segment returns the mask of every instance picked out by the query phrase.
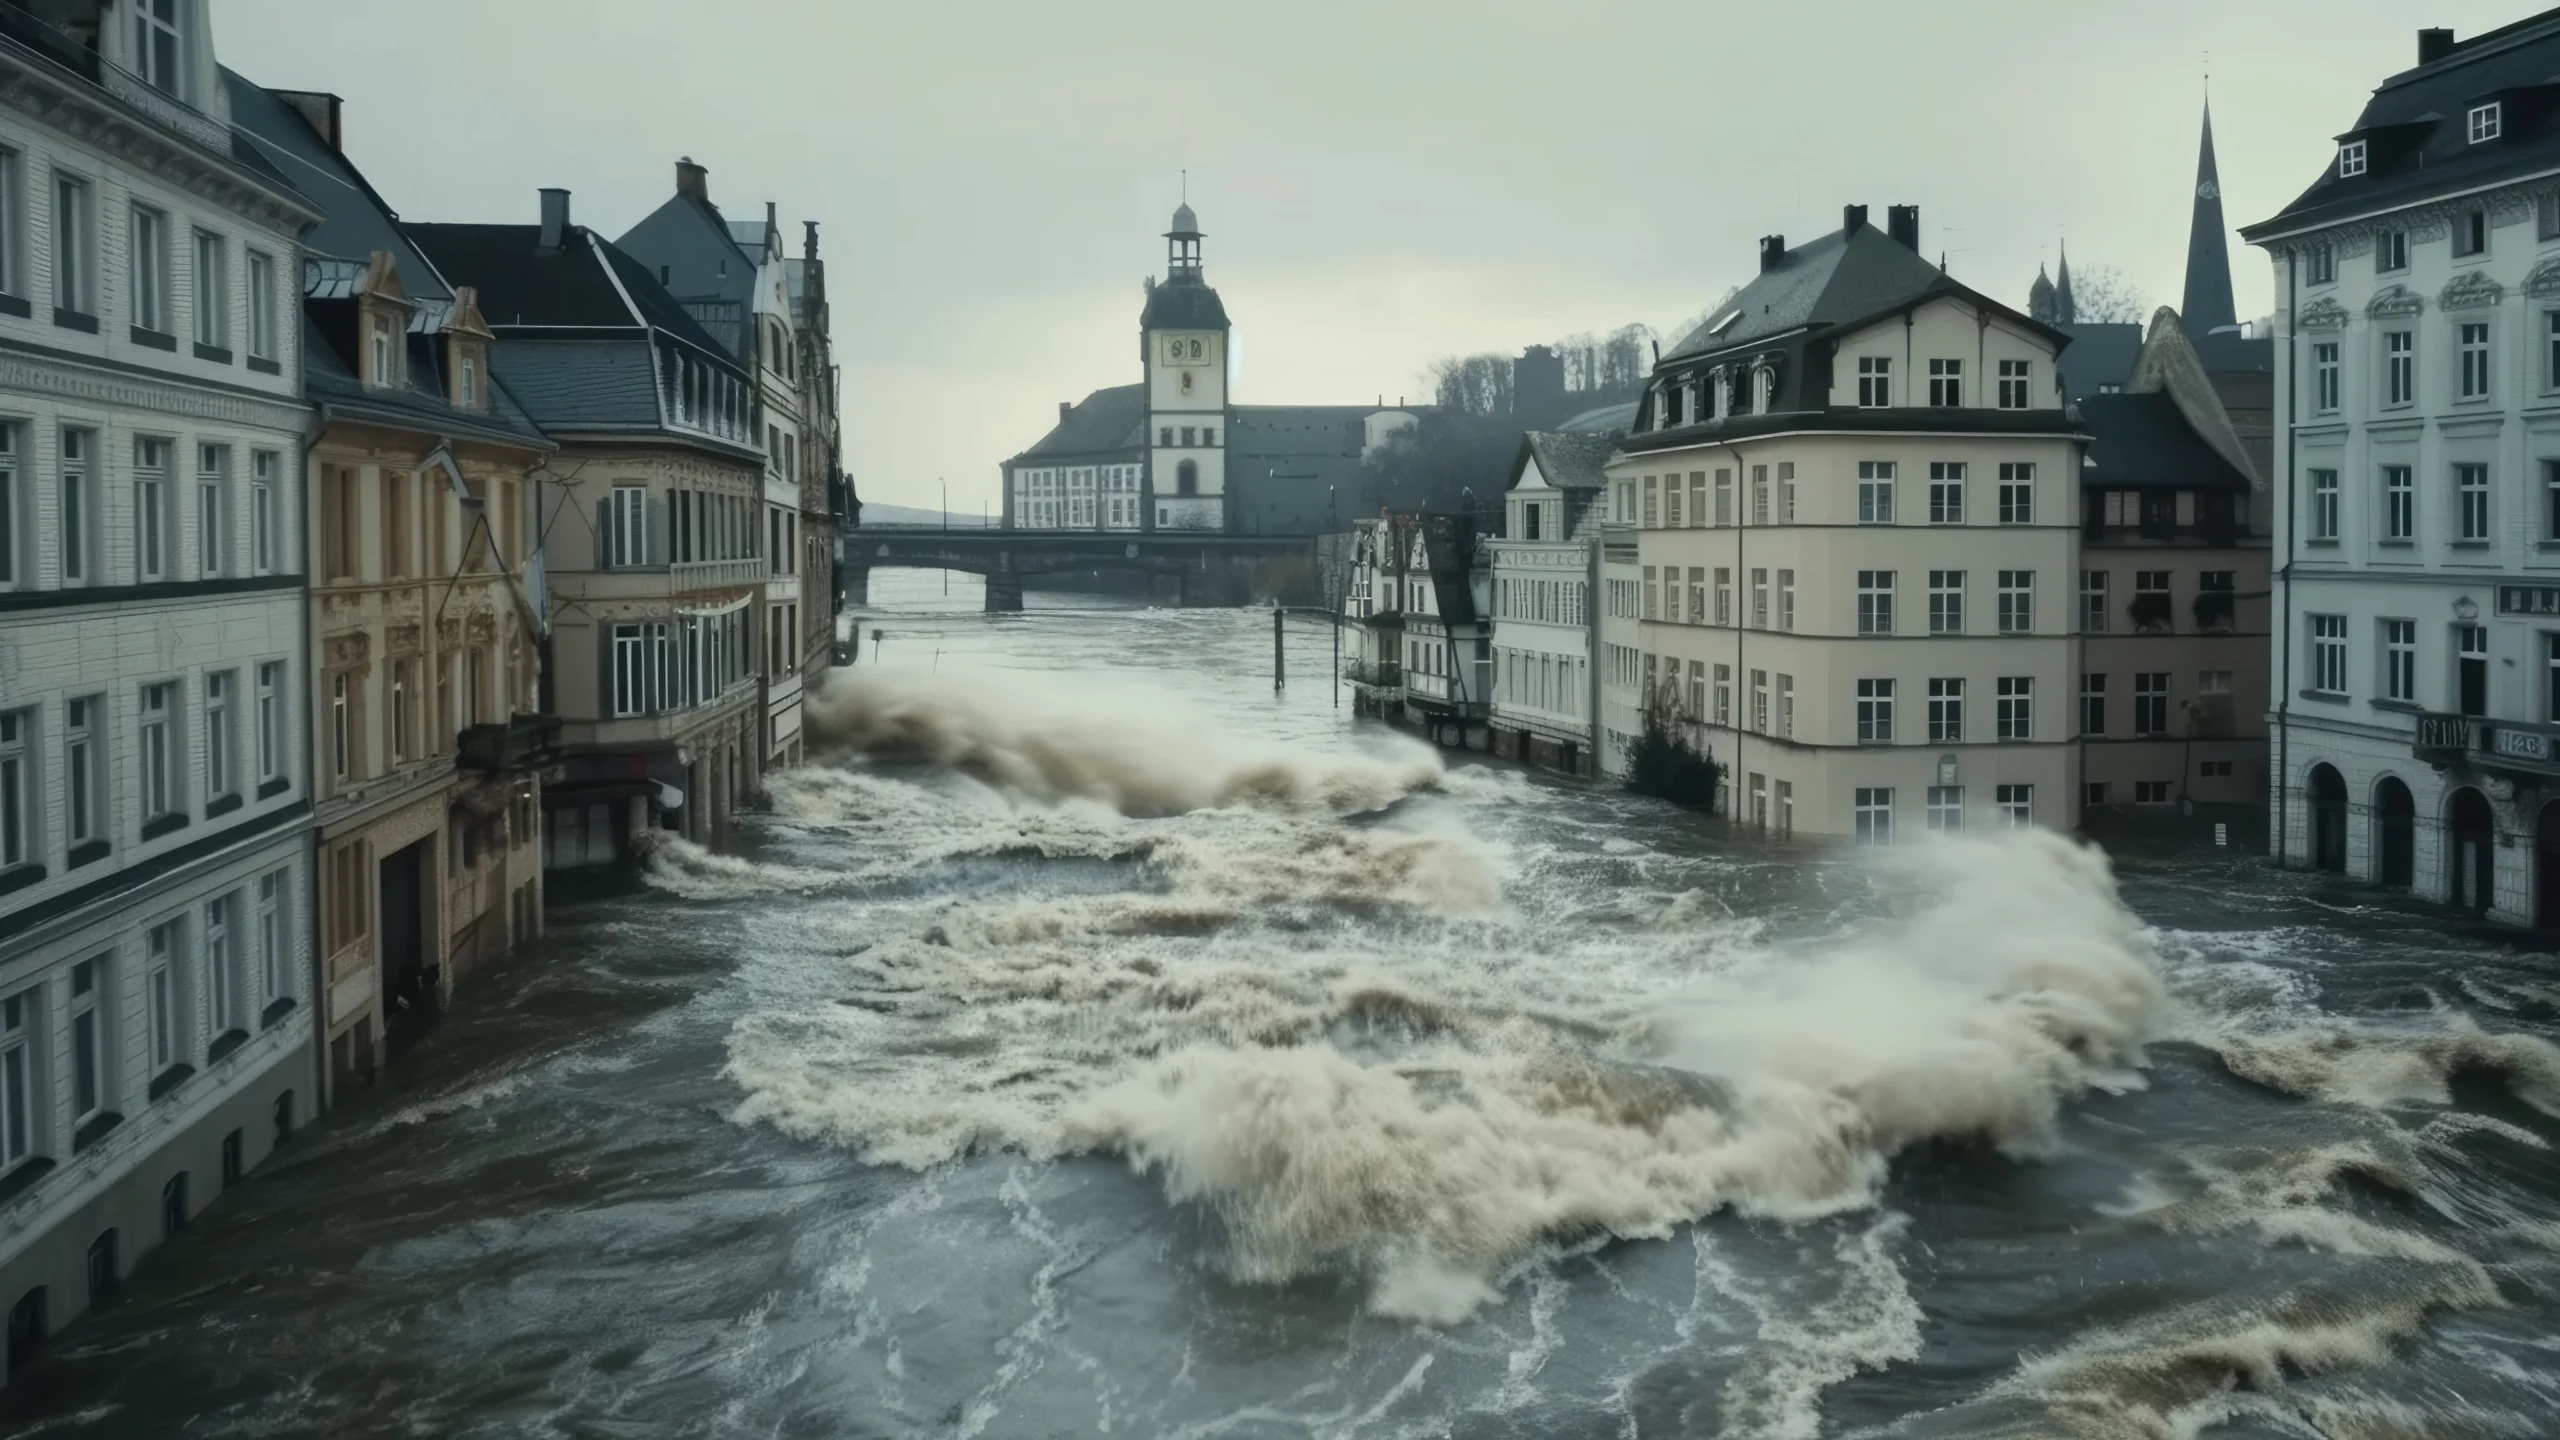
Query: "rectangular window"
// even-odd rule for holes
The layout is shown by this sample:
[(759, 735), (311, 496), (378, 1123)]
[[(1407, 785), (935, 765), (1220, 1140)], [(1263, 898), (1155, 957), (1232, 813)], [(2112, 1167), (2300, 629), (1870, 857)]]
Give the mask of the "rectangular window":
[(253, 358), (276, 359), (276, 333), (274, 310), (274, 261), (266, 255), (251, 250), (247, 257), (248, 352)]
[[(1703, 567), (1688, 567), (1688, 575), (1686, 617), (1689, 623), (1696, 624), (1704, 623), (1707, 617), (1706, 602), (1706, 576)], [(1666, 595), (1666, 618), (1677, 619), (1682, 617), (1674, 597)], [(1677, 571), (1666, 571), (1666, 585), (1671, 581)]]
[(2348, 690), (2348, 619), (2343, 615), (2312, 615), (2312, 688), (2323, 694), (2345, 694)]
[(1777, 710), (1776, 719), (1777, 727), (1775, 733), (1779, 738), (1791, 738), (1793, 733), (1794, 695), (1793, 676), (1780, 673), (1776, 678)]
[(1998, 364), (1998, 407), (2004, 409), (2026, 409), (2029, 405), (2029, 384), (2030, 362), (2023, 360), (2000, 360)]
[(33, 507), (22, 491), (18, 461), (17, 426), (0, 421), (0, 590), (8, 590), (33, 580), (31, 566), (21, 547), (33, 530)]
[(283, 662), (261, 662), (256, 670), (257, 741), (260, 780), (271, 782), (280, 778), (283, 772), (285, 744), (284, 727)]
[[(1715, 472), (1713, 522), (1716, 527), (1729, 527), (1735, 523), (1734, 509), (1733, 470), (1720, 468)], [(1693, 485), (1697, 477), (1693, 475)]]
[(2005, 784), (1995, 787), (1995, 807), (2010, 828), (2026, 828), (2032, 821), (2032, 800), (2034, 787), (2030, 784)]
[(1891, 635), (1894, 631), (1893, 601), (1895, 572), (1888, 570), (1862, 570), (1857, 572), (1856, 614), (1859, 635)]
[(40, 1074), (33, 1041), (36, 1019), (41, 1012), (40, 991), (29, 987), (0, 1001), (0, 1167), (13, 1167), (33, 1154), (35, 1129), (43, 1112), (37, 1090)]
[(2109, 627), (2109, 572), (2101, 570), (2083, 570), (2081, 581), (2081, 627), (2084, 633), (2105, 633)]
[(1795, 462), (1782, 460), (1777, 467), (1780, 509), (1779, 523), (1793, 523), (1796, 516)]
[(133, 7), (134, 70), (146, 83), (175, 98), (185, 99), (185, 74), (182, 68), (182, 50), (178, 16), (180, 0), (137, 0)]
[(2459, 541), (2482, 542), (2490, 539), (2489, 466), (2478, 463), (2460, 463), (2453, 466), (2457, 506), (2457, 534)]
[(1929, 831), (1940, 833), (1957, 833), (1963, 831), (1964, 791), (1962, 786), (1929, 786), (1926, 791), (1927, 801), (1926, 825)]
[(235, 675), (229, 671), (208, 672), (205, 679), (205, 790), (209, 799), (230, 794), (237, 788), (233, 707)]
[(2025, 741), (2033, 738), (2032, 676), (1998, 677), (1996, 684), (1995, 709), (1996, 738), (2004, 740)]
[(1770, 724), (1768, 671), (1754, 668), (1750, 673), (1750, 701), (1751, 707), (1750, 726), (1755, 732), (1766, 733)]
[[(2386, 542), (2407, 542), (2415, 539), (2414, 516), (2415, 512), (2413, 470), (2405, 465), (2382, 466), (2383, 537)], [(2315, 472), (2315, 494), (2318, 474), (2323, 472)]]
[(180, 922), (170, 921), (146, 931), (145, 962), (145, 1004), (151, 1069), (155, 1075), (178, 1063), (188, 1050), (175, 960), (180, 942)]
[(104, 839), (107, 818), (105, 760), (103, 730), (105, 705), (103, 697), (93, 696), (69, 700), (66, 705), (65, 759), (67, 835), (74, 845)]
[(1929, 523), (1936, 525), (1957, 525), (1964, 523), (1964, 497), (1965, 465), (1960, 462), (1930, 462)]
[(1650, 620), (1659, 619), (1656, 588), (1657, 567), (1644, 566), (1641, 573), (1641, 614), (1639, 618)]
[(644, 714), (648, 709), (646, 683), (646, 654), (643, 629), (640, 625), (616, 625), (613, 634), (612, 673), (615, 714), (622, 717)]
[(2025, 634), (2033, 631), (2033, 586), (2034, 572), (2025, 570), (2003, 570), (1998, 572), (1997, 619), (1999, 632), (2003, 634)]
[(198, 446), (197, 493), (197, 562), (199, 578), (216, 578), (225, 572), (229, 517), (227, 497), (228, 447), (207, 444)]
[(209, 348), (226, 348), (228, 343), (228, 272), (224, 241), (218, 235), (198, 230), (194, 236), (194, 285), (193, 289), (194, 333), (196, 343)]
[(2409, 266), (2408, 236), (2405, 230), (2378, 231), (2375, 236), (2376, 258), (2375, 267), (2378, 274), (2406, 270)]
[(2133, 699), (2134, 706), (2133, 731), (2138, 736), (2156, 736), (2168, 733), (2169, 672), (2135, 672)]
[(1958, 359), (1930, 359), (1929, 364), (1930, 385), (1929, 402), (1931, 407), (1950, 408), (1962, 407), (1962, 361)]
[(168, 313), (169, 295), (168, 219), (160, 211), (137, 205), (132, 213), (129, 283), (133, 325), (142, 330), (165, 334), (172, 331)]
[(2560, 309), (2545, 311), (2546, 332), (2544, 389), (2549, 390), (2560, 390)]
[(27, 293), (28, 266), (26, 261), (25, 228), (24, 164), (21, 153), (0, 147), (0, 290), (21, 297)]
[(1683, 528), (1682, 490), (1678, 484), (1669, 482), (1676, 481), (1676, 477), (1668, 477), (1663, 492), (1663, 520), (1665, 528)]
[(2106, 704), (2107, 676), (2102, 673), (2084, 673), (2081, 678), (2081, 730), (2084, 736), (2102, 736), (2106, 734)]
[(1795, 628), (1795, 572), (1791, 569), (1780, 569), (1777, 573), (1778, 597), (1778, 629), (1783, 632), (1792, 632)]
[(71, 1036), (74, 1122), (84, 1121), (103, 1110), (108, 1100), (107, 1064), (109, 1057), (104, 1014), (106, 957), (101, 956), (73, 965), (71, 975)]
[(2416, 624), (2415, 620), (2387, 619), (2381, 622), (2382, 664), (2385, 698), (2400, 702), (2415, 703), (2416, 647)]
[(1713, 698), (1712, 723), (1718, 727), (1732, 728), (1733, 671), (1731, 665), (1719, 663), (1713, 666)]
[(2337, 173), (2340, 178), (2352, 178), (2364, 174), (2367, 167), (2367, 142), (2359, 139), (2341, 143), (2338, 150), (2337, 163)]
[(1889, 678), (1859, 679), (1856, 683), (1856, 738), (1863, 743), (1890, 743), (1893, 738), (1893, 713), (1895, 681)]
[(2414, 345), (2414, 332), (2405, 330), (2384, 332), (2384, 405), (2393, 407), (2411, 404), (2415, 400)]
[(1764, 464), (1752, 466), (1752, 525), (1765, 527), (1771, 523), (1769, 467)]
[(2336, 541), (2339, 537), (2340, 503), (2338, 473), (2335, 469), (2314, 469), (2310, 471), (2311, 488), (2309, 524), (2310, 538), (2316, 541)]
[(169, 578), (169, 546), (171, 526), (166, 472), (168, 443), (159, 439), (137, 438), (134, 451), (135, 543), (137, 583), (151, 583)]
[(1713, 623), (1720, 626), (1729, 626), (1733, 624), (1732, 603), (1732, 570), (1727, 567), (1717, 567), (1714, 572), (1713, 589)]
[(2545, 670), (2546, 722), (2560, 724), (2560, 632), (2546, 632), (2541, 635)]
[(607, 519), (608, 550), (607, 565), (613, 568), (635, 567), (647, 564), (646, 502), (648, 494), (643, 486), (617, 485), (611, 490)]
[(330, 722), (330, 761), (332, 777), (342, 783), (350, 777), (353, 762), (353, 707), (350, 677), (343, 672), (331, 676)]
[(1660, 513), (1658, 484), (1659, 477), (1647, 476), (1642, 479), (1643, 491), (1643, 505), (1642, 528), (1650, 529), (1657, 527)]
[(2132, 610), (2136, 631), (2154, 633), (2174, 630), (2174, 611), (2171, 591), (2172, 571), (2137, 570), (2135, 576)]
[[(2314, 380), (2314, 408), (2319, 414), (2335, 413), (2341, 407), (2340, 374), (2340, 342), (2316, 342), (2312, 347)], [(2553, 312), (2559, 318), (2560, 312)]]
[(1866, 356), (1858, 359), (1858, 405), (1867, 408), (1890, 407), (1892, 403), (1891, 362), (1889, 357)]
[(139, 757), (144, 817), (154, 818), (172, 813), (184, 805), (177, 775), (177, 754), (171, 728), (175, 686), (167, 682), (143, 686), (140, 693), (140, 738)]
[(2472, 257), (2485, 253), (2488, 245), (2488, 224), (2485, 209), (2473, 208), (2455, 214), (2452, 226), (2452, 252), (2457, 257)]
[(1858, 465), (1859, 522), (1863, 524), (1892, 524), (1894, 517), (1893, 492), (1896, 466), (1894, 462), (1862, 461)]
[(1964, 594), (1965, 572), (1961, 570), (1931, 570), (1929, 574), (1929, 615), (1930, 633), (1934, 635), (1961, 635), (1964, 631)]
[(2489, 327), (2486, 323), (2470, 322), (2458, 326), (2457, 337), (2459, 398), (2466, 400), (2485, 399), (2489, 396)]
[(1928, 681), (1927, 722), (1928, 737), (1932, 742), (1959, 743), (1963, 740), (1963, 711), (1964, 681), (1960, 678), (1934, 678)]
[(1855, 843), (1860, 846), (1889, 846), (1892, 842), (1893, 792), (1891, 788), (1856, 787), (1853, 794)]
[(29, 708), (0, 712), (0, 871), (36, 862), (42, 850), (34, 761), (35, 712)]
[(411, 659), (399, 658), (391, 663), (388, 698), (389, 762), (395, 766), (405, 763), (415, 756), (415, 738), (412, 731), (411, 710), (414, 694)]
[(58, 309), (79, 314), (94, 314), (94, 288), (95, 244), (91, 188), (86, 181), (57, 172), (54, 187), (54, 303)]
[(2304, 282), (2314, 286), (2334, 283), (2336, 276), (2335, 248), (2325, 242), (2304, 247)]
[(1998, 504), (1998, 521), (2004, 525), (2028, 525), (2034, 523), (2034, 465), (2029, 462), (2002, 462), (1999, 467)]
[(208, 1018), (212, 1032), (218, 1036), (243, 1027), (239, 1015), (240, 1003), (233, 917), (236, 901), (227, 894), (205, 904), (202, 919), (202, 973), (205, 986)]
[(278, 550), (277, 524), (278, 512), (274, 484), (277, 456), (274, 452), (254, 452), (252, 457), (251, 508), (250, 512), (252, 567), (256, 574), (273, 574)]

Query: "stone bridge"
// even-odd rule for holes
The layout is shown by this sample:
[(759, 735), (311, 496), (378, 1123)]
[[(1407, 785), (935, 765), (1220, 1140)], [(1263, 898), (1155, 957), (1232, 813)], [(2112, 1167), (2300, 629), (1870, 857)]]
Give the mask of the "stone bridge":
[(1233, 605), (1278, 599), (1285, 603), (1316, 603), (1315, 537), (1156, 532), (1047, 531), (866, 525), (839, 534), (839, 577), (846, 606), (867, 606), (869, 572), (883, 568), (939, 569), (985, 576), (987, 612), (1021, 610), (1025, 585), (1043, 574), (1105, 570), (1175, 577), (1183, 605)]

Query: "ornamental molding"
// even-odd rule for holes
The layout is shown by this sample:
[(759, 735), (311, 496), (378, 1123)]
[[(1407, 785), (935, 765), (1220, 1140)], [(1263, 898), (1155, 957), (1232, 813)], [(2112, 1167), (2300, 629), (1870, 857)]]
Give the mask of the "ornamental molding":
[(307, 409), (289, 403), (207, 392), (176, 383), (121, 376), (90, 369), (75, 360), (49, 362), (14, 354), (0, 354), (0, 390), (49, 396), (98, 406), (118, 406), (276, 431), (301, 432)]
[(2418, 315), (2423, 309), (2424, 300), (2404, 285), (2393, 284), (2376, 292), (2366, 306), (2366, 315), (2376, 318)]
[[(156, 121), (128, 112), (120, 103), (83, 82), (63, 80), (29, 67), (15, 56), (0, 56), (0, 102), (52, 129), (113, 156), (129, 166), (266, 228), (288, 245), (304, 226), (321, 218), (319, 212), (249, 178), (247, 172), (212, 154), (207, 140), (183, 140), (160, 129), (163, 123), (175, 128), (182, 118), (175, 113)], [(188, 116), (212, 133), (216, 124), (208, 118)]]
[(2485, 308), (2499, 304), (2503, 300), (2504, 288), (2483, 271), (2474, 270), (2457, 275), (2439, 292), (2438, 303), (2441, 308), (2448, 310)]
[(2520, 287), (2524, 294), (2537, 298), (2548, 298), (2560, 294), (2560, 255), (2539, 262), (2526, 276)]
[(2350, 314), (2334, 297), (2324, 296), (2315, 300), (2303, 309), (2297, 320), (2297, 328), (2308, 330), (2336, 330), (2345, 328), (2350, 322)]
[(2560, 182), (2544, 179), (2454, 201), (2431, 202), (2348, 223), (2283, 242), (2280, 252), (2291, 257), (2319, 245), (2327, 244), (2338, 259), (2358, 258), (2372, 252), (2378, 233), (2404, 230), (2414, 244), (2448, 239), (2455, 219), (2472, 208), (2485, 207), (2491, 229), (2505, 228), (2536, 218), (2545, 201), (2560, 203)]

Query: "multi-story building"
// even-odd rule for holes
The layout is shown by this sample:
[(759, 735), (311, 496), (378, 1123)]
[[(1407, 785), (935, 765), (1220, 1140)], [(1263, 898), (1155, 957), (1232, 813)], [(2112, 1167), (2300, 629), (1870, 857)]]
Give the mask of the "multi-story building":
[(815, 261), (814, 226), (808, 238), (808, 256), (796, 262), (785, 250), (774, 203), (755, 221), (729, 221), (709, 200), (706, 168), (686, 157), (676, 164), (676, 193), (615, 243), (656, 275), (685, 308), (757, 380), (751, 427), (762, 439), (765, 591), (753, 628), (756, 672), (763, 686), (761, 756), (767, 768), (792, 763), (800, 757), (809, 610), (831, 614), (831, 564), (821, 566), (805, 585), (812, 550), (804, 538), (804, 471), (820, 451), (804, 445), (815, 384), (804, 368), (817, 363), (804, 340), (805, 302), (794, 291), (794, 270)]
[(1486, 748), (1493, 669), (1489, 608), (1491, 576), (1489, 541), (1480, 544), (1473, 516), (1435, 513), (1388, 514), (1354, 523), (1346, 623), (1357, 628), (1344, 667), (1354, 686), (1355, 710), (1411, 727), (1445, 745)]
[(2176, 312), (2163, 307), (2120, 390), (2092, 395), (2078, 403), (2089, 445), (2079, 473), (2084, 517), (2075, 616), (2082, 643), (2075, 715), (2081, 740), (2083, 814), (2121, 806), (2207, 806), (2213, 819), (2251, 823), (2263, 810), (2269, 581), (2266, 488)]
[(305, 772), (301, 336), (293, 303), (299, 232), (318, 215), (299, 189), (235, 137), (206, 7), (96, 0), (43, 7), (58, 29), (21, 7), (0, 7), (0, 394), (0, 1290), (13, 1372), (50, 1331), (114, 1288), (137, 1256), (173, 1234), (290, 1135), (313, 1107), (310, 801)]
[(2078, 541), (2077, 428), (2060, 403), (2054, 365), (2061, 334), (1959, 284), (1919, 256), (1917, 208), (1894, 206), (1885, 232), (1850, 205), (1841, 230), (1790, 250), (1778, 236), (1763, 240), (1759, 275), (1660, 362), (1634, 429), (1609, 467), (1619, 521), (1636, 527), (1641, 687), (1726, 769), (1726, 812), (1776, 831), (1889, 843), (1899, 834), (1986, 824), (2076, 825), (2079, 775), (2070, 697), (2077, 677), (2069, 595)]
[(691, 316), (650, 269), (570, 218), (567, 191), (543, 190), (538, 225), (412, 225), (407, 232), (449, 284), (472, 287), (491, 334), (490, 367), (533, 422), (560, 447), (538, 491), (544, 573), (552, 602), (544, 711), (560, 717), (561, 772), (543, 789), (546, 884), (625, 860), (645, 830), (672, 827), (697, 840), (725, 829), (732, 811), (759, 789), (766, 748), (758, 671), (770, 532), (757, 377)]
[(2272, 768), (2275, 854), (2286, 863), (2340, 871), (2517, 924), (2560, 924), (2560, 812), (2549, 805), (2560, 778), (2560, 426), (2551, 418), (2560, 387), (2560, 116), (2535, 98), (2560, 60), (2560, 10), (2459, 41), (2447, 30), (2419, 31), (2416, 66), (2382, 80), (2312, 185), (2276, 215), (2242, 231), (2273, 260), (2277, 315), (2278, 484)]
[(1531, 432), (1525, 435), (1508, 483), (1503, 537), (1492, 540), (1491, 589), (1495, 672), (1491, 700), (1493, 749), (1498, 753), (1581, 776), (1598, 772), (1592, 738), (1600, 691), (1593, 646), (1598, 524), (1612, 439), (1607, 433)]
[(307, 177), (323, 211), (295, 271), (305, 390), (317, 413), (304, 467), (313, 687), (308, 704), (319, 849), (318, 927), (327, 1097), (436, 1012), (458, 977), (541, 929), (540, 780), (556, 726), (539, 710), (538, 661), (545, 631), (544, 598), (529, 587), (529, 539), (537, 530), (532, 498), (551, 446), (491, 371), (491, 334), (470, 287), (449, 287), (341, 150), (341, 100), (326, 94), (265, 91), (229, 75), (232, 120), (244, 142), (283, 171)]
[(785, 264), (794, 319), (793, 340), (797, 352), (789, 370), (799, 389), (800, 441), (795, 454), (801, 594), (798, 610), (801, 673), (811, 681), (821, 677), (836, 658), (836, 614), (843, 598), (838, 579), (838, 536), (858, 522), (860, 506), (841, 461), (841, 373), (832, 349), (832, 322), (817, 221), (804, 222), (803, 254)]

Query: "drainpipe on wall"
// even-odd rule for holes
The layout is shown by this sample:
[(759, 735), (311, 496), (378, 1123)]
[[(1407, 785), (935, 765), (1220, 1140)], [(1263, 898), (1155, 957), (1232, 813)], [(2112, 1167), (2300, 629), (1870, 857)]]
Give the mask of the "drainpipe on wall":
[(2290, 650), (2293, 606), (2292, 569), (2296, 527), (2296, 496), (2295, 435), (2299, 422), (2294, 390), (2298, 368), (2298, 265), (2290, 255), (2285, 260), (2287, 300), (2286, 365), (2282, 398), (2288, 420), (2284, 436), (2285, 509), (2280, 519), (2285, 531), (2286, 547), (2279, 573), (2282, 596), (2276, 681), (2278, 774), (2275, 785), (2276, 819), (2274, 829), (2278, 865), (2289, 864), (2289, 766)]

